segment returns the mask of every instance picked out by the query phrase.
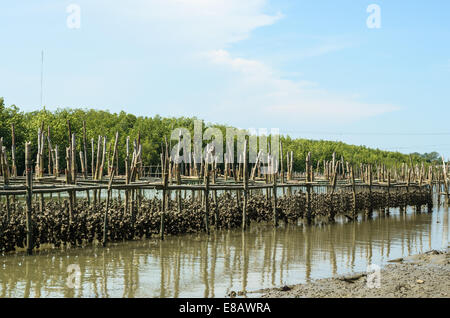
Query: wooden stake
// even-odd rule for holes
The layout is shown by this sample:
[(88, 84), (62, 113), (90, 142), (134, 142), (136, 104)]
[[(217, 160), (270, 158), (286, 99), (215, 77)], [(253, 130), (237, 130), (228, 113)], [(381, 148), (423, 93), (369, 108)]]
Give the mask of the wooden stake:
[(26, 185), (27, 189), (26, 202), (27, 207), (26, 214), (27, 241), (27, 251), (28, 255), (32, 255), (33, 245), (34, 247), (33, 236), (32, 211), (32, 177), (33, 179), (32, 173), (31, 150), (31, 142), (25, 142), (25, 156), (26, 178)]
[(208, 158), (205, 162), (205, 178), (206, 178), (204, 195), (205, 197), (205, 230), (209, 236), (210, 233), (209, 226), (210, 202), (209, 195), (210, 180), (209, 162)]
[(277, 203), (277, 178), (276, 174), (274, 174), (273, 187), (273, 197), (272, 195), (273, 203), (273, 223), (276, 228), (278, 226), (278, 222)]
[(357, 216), (356, 215), (356, 198), (357, 200), (356, 194), (355, 179), (353, 169), (353, 165), (351, 165), (350, 168), (350, 174), (352, 185), (353, 203), (353, 217)]
[[(108, 221), (109, 206), (110, 204), (111, 196), (111, 192), (112, 192), (111, 188), (113, 181), (115, 172), (114, 167), (112, 167), (112, 168), (108, 185), (107, 195), (106, 206), (104, 217), (103, 232), (103, 247), (105, 247), (107, 242)], [(114, 150), (113, 155), (112, 166), (115, 162), (114, 158), (117, 151), (117, 147), (119, 134), (117, 131), (116, 133), (114, 145)]]
[(15, 129), (14, 124), (11, 124), (11, 135), (12, 141), (11, 150), (12, 168), (12, 175), (14, 178), (17, 177), (17, 171), (15, 153), (16, 146), (15, 143)]
[(248, 176), (247, 167), (248, 163), (247, 146), (247, 140), (245, 140), (244, 147), (244, 155), (243, 153), (244, 160), (243, 167), (243, 171), (244, 187), (243, 185), (244, 199), (242, 213), (242, 228), (244, 231), (247, 227), (247, 214), (248, 194)]

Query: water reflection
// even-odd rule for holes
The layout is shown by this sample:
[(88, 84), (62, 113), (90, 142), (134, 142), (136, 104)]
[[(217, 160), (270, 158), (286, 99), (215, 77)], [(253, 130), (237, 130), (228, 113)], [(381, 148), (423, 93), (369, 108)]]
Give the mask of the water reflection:
[[(164, 241), (152, 240), (112, 244), (107, 248), (91, 248), (42, 252), (34, 256), (10, 255), (0, 257), (0, 297), (223, 297), (231, 291), (248, 291), (287, 284), (302, 282), (347, 272), (365, 270), (368, 264), (382, 264), (391, 259), (431, 249), (443, 249), (448, 247), (449, 211), (447, 207), (435, 208), (434, 214), (420, 213), (409, 208), (405, 214), (393, 209), (389, 216), (379, 212), (373, 219), (355, 223), (324, 224), (315, 226), (285, 226), (275, 229), (269, 225), (252, 224), (249, 231), (232, 230), (213, 232), (209, 237), (203, 234), (169, 237)], [(68, 268), (72, 263), (81, 267), (80, 288), (67, 288)]]

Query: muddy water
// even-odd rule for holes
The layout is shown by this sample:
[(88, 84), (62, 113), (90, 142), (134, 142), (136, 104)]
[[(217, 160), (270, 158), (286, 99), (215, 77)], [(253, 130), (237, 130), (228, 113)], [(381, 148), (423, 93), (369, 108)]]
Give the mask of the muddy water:
[(95, 247), (62, 251), (50, 250), (31, 256), (20, 254), (0, 256), (0, 297), (224, 297), (231, 291), (253, 291), (261, 288), (282, 286), (355, 271), (363, 271), (371, 264), (382, 265), (392, 259), (433, 249), (447, 249), (449, 242), (449, 207), (435, 207), (432, 214), (416, 212), (414, 208), (409, 208), (406, 214), (394, 209), (388, 217), (375, 213), (373, 219), (351, 223), (339, 219), (337, 223), (311, 226), (291, 225), (274, 229), (270, 225), (252, 224), (249, 231), (243, 233), (239, 230), (226, 230), (211, 233), (209, 237), (203, 234), (168, 237), (165, 241), (151, 240), (110, 244), (107, 248)]

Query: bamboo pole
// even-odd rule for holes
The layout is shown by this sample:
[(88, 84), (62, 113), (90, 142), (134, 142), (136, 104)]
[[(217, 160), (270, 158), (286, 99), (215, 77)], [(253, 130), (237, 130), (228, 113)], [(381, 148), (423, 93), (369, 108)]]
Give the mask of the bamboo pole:
[(103, 141), (102, 156), (101, 163), (99, 169), (99, 174), (98, 179), (101, 180), (102, 180), (103, 176), (105, 161), (106, 152), (106, 148), (107, 140), (105, 135), (103, 138)]
[(205, 198), (205, 218), (204, 216), (205, 222), (205, 230), (208, 235), (210, 234), (209, 224), (210, 204), (209, 192), (210, 184), (210, 180), (209, 161), (209, 157), (205, 162), (205, 180), (206, 178), (204, 194)]
[(277, 202), (277, 177), (275, 172), (274, 171), (273, 188), (273, 197), (272, 195), (273, 203), (273, 221), (274, 227), (277, 227), (278, 225), (278, 221)]
[[(48, 155), (48, 173), (49, 175), (52, 174), (52, 149), (50, 139), (51, 141), (51, 135), (50, 126), (48, 126), (47, 133), (47, 137)], [(54, 163), (53, 164), (54, 166)]]
[(32, 254), (34, 244), (33, 239), (33, 234), (32, 211), (32, 177), (33, 179), (32, 173), (31, 150), (31, 142), (25, 142), (25, 156), (26, 178), (26, 188), (27, 186), (26, 193), (27, 191), (26, 198), (26, 203), (27, 207), (26, 212), (26, 218), (27, 240), (27, 251), (28, 255)]
[[(180, 154), (181, 146), (181, 132), (180, 132), (178, 140), (178, 144), (176, 158), (176, 181), (177, 185), (181, 185), (181, 158)], [(181, 213), (182, 209), (182, 205), (181, 190), (177, 190), (176, 194), (177, 196), (177, 208), (179, 213)]]
[[(66, 174), (65, 172), (66, 180), (66, 184), (72, 184), (72, 180), (71, 178), (72, 174), (70, 173), (71, 165), (72, 167), (71, 160), (72, 162), (71, 153), (71, 147), (67, 147), (66, 150)], [(72, 220), (72, 219), (74, 207), (74, 202), (72, 192), (71, 190), (68, 191), (69, 201), (69, 218), (71, 224)]]
[[(130, 183), (130, 179), (129, 156), (129, 142), (130, 138), (131, 137), (127, 136), (126, 143), (126, 148), (125, 167), (125, 183), (128, 184)], [(124, 209), (124, 213), (127, 214), (128, 213), (129, 203), (129, 198), (130, 192), (129, 190), (125, 190), (125, 196)]]
[(6, 176), (5, 166), (3, 162), (3, 148), (4, 150), (3, 143), (3, 137), (1, 137), (0, 140), (0, 170), (3, 177), (4, 185), (5, 183), (5, 174)]
[(443, 168), (443, 176), (444, 182), (445, 198), (445, 202), (448, 202), (449, 196), (449, 189), (447, 176), (447, 172), (446, 165), (444, 160), (444, 156), (442, 156)]
[(280, 143), (280, 176), (281, 178), (280, 183), (283, 184), (285, 179), (284, 167), (283, 158), (283, 147), (281, 141)]
[(356, 206), (356, 202), (357, 198), (356, 193), (355, 179), (353, 169), (353, 165), (350, 165), (349, 170), (350, 168), (350, 174), (352, 189), (353, 207), (353, 219), (356, 215), (357, 211)]
[(59, 177), (59, 158), (58, 145), (55, 145), (54, 154), (55, 152), (55, 163), (54, 167), (55, 171), (55, 177)]
[[(110, 177), (108, 185), (107, 194), (106, 205), (104, 217), (103, 232), (103, 247), (105, 247), (107, 242), (108, 221), (109, 207), (111, 198), (112, 186), (114, 178), (115, 171), (113, 166), (113, 168), (111, 171)], [(114, 165), (115, 161), (114, 158), (117, 151), (117, 146), (118, 142), (119, 134), (120, 133), (116, 132), (114, 146), (112, 165)]]
[[(6, 154), (6, 147), (2, 146), (1, 145), (0, 153), (1, 159), (0, 157), (1, 163), (2, 171), (4, 182), (5, 187), (10, 185), (9, 184), (9, 169), (8, 162)], [(6, 195), (6, 221), (8, 222), (10, 218), (10, 204), (9, 195)]]
[(91, 138), (91, 176), (94, 181), (95, 179), (96, 170), (95, 163), (95, 153), (94, 142), (94, 138)]
[(166, 151), (165, 155), (161, 154), (162, 159), (163, 163), (162, 170), (162, 183), (163, 187), (162, 198), (162, 205), (160, 215), (160, 239), (164, 241), (165, 219), (164, 215), (166, 208), (167, 199), (167, 195), (168, 189), (167, 191), (168, 181), (168, 164), (166, 154), (167, 156), (167, 143), (166, 145)]
[[(48, 128), (47, 140), (49, 153), (49, 168), (48, 172), (50, 176), (51, 173), (54, 176), (58, 175), (56, 173), (56, 163), (55, 152), (52, 146), (50, 135), (50, 125)], [(51, 169), (50, 160), (52, 163), (53, 169)]]
[[(213, 190), (213, 200), (215, 207), (214, 216), (215, 228), (218, 229), (219, 215), (218, 205), (217, 190)], [(216, 182), (215, 178), (213, 178), (213, 184), (217, 183)], [(215, 163), (218, 159), (216, 155)]]
[(86, 128), (86, 121), (83, 121), (83, 161), (84, 170), (83, 175), (84, 179), (87, 179), (88, 166), (88, 162), (87, 157), (88, 159), (87, 150), (87, 145), (86, 147), (87, 142), (86, 137), (87, 139)]
[(391, 180), (391, 173), (390, 168), (387, 173), (387, 179), (388, 183), (387, 188), (388, 200), (388, 204), (386, 214), (389, 215), (390, 213), (390, 201), (391, 197), (390, 196)]
[(311, 154), (312, 153), (308, 152), (305, 163), (306, 173), (306, 190), (307, 188), (306, 195), (306, 205), (307, 221), (309, 225), (312, 221), (312, 217), (311, 212), (312, 214), (311, 203), (312, 198), (311, 189), (311, 184), (310, 186), (311, 179), (310, 169), (311, 170), (310, 164), (311, 166), (310, 160)]
[(102, 141), (100, 134), (98, 137), (97, 148), (96, 165), (95, 174), (94, 178), (95, 180), (99, 180), (99, 176), (101, 155), (101, 139)]
[(11, 136), (12, 140), (11, 151), (12, 169), (12, 175), (14, 178), (17, 177), (16, 157), (15, 152), (16, 148), (15, 141), (15, 128), (14, 124), (11, 124)]
[(369, 163), (368, 168), (368, 181), (369, 199), (369, 207), (367, 215), (370, 218), (372, 215), (373, 210), (372, 205), (373, 201), (372, 203), (372, 167)]
[(289, 171), (290, 176), (289, 180), (292, 180), (293, 166), (293, 151), (291, 151), (290, 166), (290, 173)]
[(248, 195), (248, 176), (247, 167), (248, 163), (247, 146), (247, 140), (245, 140), (244, 145), (244, 151), (243, 156), (244, 160), (243, 167), (243, 177), (244, 183), (243, 188), (244, 196), (242, 214), (242, 228), (244, 231), (247, 227), (247, 215)]

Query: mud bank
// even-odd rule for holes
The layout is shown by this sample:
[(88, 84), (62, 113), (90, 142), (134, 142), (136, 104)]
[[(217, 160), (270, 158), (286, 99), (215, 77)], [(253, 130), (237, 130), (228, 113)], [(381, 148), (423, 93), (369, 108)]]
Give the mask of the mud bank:
[(393, 260), (381, 270), (381, 279), (377, 289), (376, 284), (372, 284), (373, 289), (368, 287), (368, 278), (371, 273), (358, 273), (313, 281), (309, 283), (290, 286), (285, 286), (278, 288), (255, 291), (257, 293), (262, 293), (264, 298), (327, 298), (331, 297), (342, 298), (402, 298), (406, 297), (411, 298), (450, 298), (450, 252), (448, 248), (446, 251), (430, 251), (422, 254), (414, 255), (399, 259)]

